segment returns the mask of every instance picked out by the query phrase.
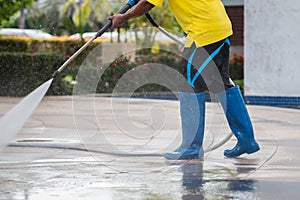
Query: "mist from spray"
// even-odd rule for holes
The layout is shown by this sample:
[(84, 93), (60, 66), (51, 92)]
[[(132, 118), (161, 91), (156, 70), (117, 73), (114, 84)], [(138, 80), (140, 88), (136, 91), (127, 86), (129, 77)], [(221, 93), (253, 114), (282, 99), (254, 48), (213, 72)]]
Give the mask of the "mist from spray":
[(27, 120), (41, 101), (45, 95), (49, 88), (53, 80), (53, 78), (52, 78), (46, 82), (33, 91), (28, 95), (19, 103), (13, 108), (4, 115), (0, 120), (0, 153), (3, 149), (3, 147), (7, 145), (11, 140), (15, 138), (16, 135), (21, 129), (24, 125)]

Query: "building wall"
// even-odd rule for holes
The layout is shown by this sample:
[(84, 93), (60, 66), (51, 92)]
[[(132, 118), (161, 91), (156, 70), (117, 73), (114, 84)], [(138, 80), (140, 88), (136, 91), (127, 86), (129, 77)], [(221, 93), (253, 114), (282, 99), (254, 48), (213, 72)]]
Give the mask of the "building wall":
[(278, 101), (288, 101), (284, 103), (291, 103), (290, 101), (300, 102), (300, 56), (299, 52), (300, 44), (300, 28), (299, 24), (300, 16), (300, 0), (288, 0), (284, 1), (278, 0), (245, 0), (245, 38), (244, 42), (245, 66), (245, 78), (244, 82), (245, 88), (244, 93), (247, 101), (250, 103), (260, 99), (271, 97), (278, 97)]
[(231, 44), (235, 46), (241, 46), (243, 45), (244, 37), (244, 6), (225, 6), (227, 13), (232, 23), (233, 32), (234, 32), (233, 36), (231, 38)]
[(244, 10), (244, 6), (242, 5), (237, 5), (225, 4), (225, 8), (228, 15), (231, 21), (234, 34), (231, 37), (231, 46), (230, 50), (231, 56), (235, 54), (240, 55), (244, 55)]

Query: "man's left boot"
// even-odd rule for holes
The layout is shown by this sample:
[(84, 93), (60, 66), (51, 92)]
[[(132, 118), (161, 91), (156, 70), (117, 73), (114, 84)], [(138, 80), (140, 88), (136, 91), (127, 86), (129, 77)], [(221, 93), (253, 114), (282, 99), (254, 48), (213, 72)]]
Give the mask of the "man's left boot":
[(205, 93), (203, 92), (197, 93), (181, 92), (179, 93), (180, 105), (180, 111), (182, 126), (182, 142), (180, 146), (175, 150), (173, 152), (167, 153), (163, 156), (167, 159), (174, 160), (198, 159), (202, 159), (204, 154), (202, 145), (203, 141), (204, 130), (205, 120)]
[(243, 99), (240, 91), (238, 86), (234, 86), (221, 93), (217, 94), (226, 115), (227, 120), (231, 129), (233, 133), (237, 139), (237, 143), (232, 149), (224, 150), (224, 156), (229, 157), (237, 157), (245, 153), (250, 154), (258, 151), (260, 148), (254, 137), (253, 129), (252, 124)]

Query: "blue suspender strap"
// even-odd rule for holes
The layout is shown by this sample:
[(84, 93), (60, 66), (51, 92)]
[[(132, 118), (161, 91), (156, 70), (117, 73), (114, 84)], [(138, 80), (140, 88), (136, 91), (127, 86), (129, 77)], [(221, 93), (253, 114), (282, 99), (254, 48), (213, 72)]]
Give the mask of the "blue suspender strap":
[(191, 66), (192, 60), (196, 51), (196, 48), (190, 57), (187, 66), (187, 72), (188, 82), (190, 85), (190, 86), (194, 88), (195, 87), (194, 84), (197, 79), (200, 75), (201, 73), (209, 63), (220, 51), (225, 44), (226, 42), (230, 47), (230, 40), (227, 38), (226, 38), (223, 44), (219, 47), (210, 55), (209, 56), (202, 64), (195, 75), (194, 76), (191, 82)]
[(187, 80), (189, 84), (193, 87), (191, 84), (191, 75), (192, 61), (197, 49), (196, 46), (195, 48), (188, 60), (187, 67)]

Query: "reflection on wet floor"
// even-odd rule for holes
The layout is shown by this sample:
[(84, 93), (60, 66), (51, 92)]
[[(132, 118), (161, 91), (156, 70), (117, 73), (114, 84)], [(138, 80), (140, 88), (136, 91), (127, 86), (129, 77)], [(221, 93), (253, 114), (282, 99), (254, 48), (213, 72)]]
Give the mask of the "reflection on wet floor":
[[(232, 177), (228, 179), (211, 180), (203, 178), (205, 173), (211, 173), (209, 169), (204, 169), (203, 166), (204, 163), (199, 161), (200, 162), (193, 162), (181, 163), (178, 169), (182, 174), (182, 199), (185, 200), (218, 199), (237, 199), (241, 200), (256, 199), (299, 199), (298, 191), (300, 184), (299, 182), (274, 182), (249, 179), (236, 179)], [(250, 173), (256, 168), (250, 167), (241, 167), (236, 170), (237, 173)], [(216, 170), (215, 173), (219, 173)]]
[[(242, 156), (236, 159), (227, 159), (223, 157), (224, 149), (232, 147), (236, 142), (233, 138), (217, 149), (205, 153), (204, 161), (168, 162), (161, 156), (121, 156), (113, 153), (115, 149), (130, 152), (147, 152), (162, 153), (172, 147), (170, 141), (176, 147), (175, 141), (178, 128), (177, 102), (149, 101), (134, 100), (133, 109), (131, 113), (138, 126), (142, 126), (144, 122), (148, 122), (145, 116), (144, 107), (158, 104), (165, 105), (169, 121), (165, 125), (162, 132), (144, 145), (145, 141), (135, 130), (129, 130), (131, 138), (121, 132), (111, 118), (110, 107), (111, 101), (106, 98), (96, 99), (97, 120), (93, 119), (95, 113), (89, 113), (85, 107), (89, 108), (93, 104), (86, 105), (80, 104), (77, 110), (80, 132), (74, 126), (74, 113), (72, 109), (72, 99), (67, 97), (49, 98), (38, 109), (18, 136), (17, 145), (8, 147), (0, 156), (0, 200), (17, 200), (21, 199), (32, 200), (48, 199), (81, 200), (91, 199), (116, 200), (132, 199), (143, 200), (166, 200), (195, 199), (222, 200), (235, 199), (239, 200), (258, 199), (268, 200), (299, 199), (300, 175), (299, 131), (296, 126), (299, 120), (300, 111), (251, 106), (249, 110), (254, 117), (254, 124), (257, 138), (261, 146), (261, 150), (256, 154)], [(206, 135), (205, 147), (209, 147), (224, 138), (228, 131), (222, 124), (222, 120), (215, 104), (209, 104), (207, 111), (209, 117), (214, 120), (207, 120), (209, 129)], [(124, 103), (128, 100), (117, 99), (115, 107), (120, 115), (119, 121), (126, 125)], [(106, 138), (108, 142), (102, 140), (102, 135), (97, 135), (98, 127), (93, 121), (101, 120)], [(2, 113), (7, 110), (9, 104), (2, 100)], [(91, 149), (89, 151), (81, 151), (83, 147)], [(154, 109), (156, 116), (160, 116), (159, 111)], [(103, 150), (111, 153), (98, 153)], [(59, 103), (61, 109), (55, 109)]]
[(203, 166), (202, 162), (197, 162), (195, 163), (187, 163), (182, 165), (179, 169), (183, 174), (182, 177), (182, 185), (184, 190), (183, 191), (182, 199), (202, 199), (204, 198), (203, 193)]
[[(0, 166), (0, 199), (24, 199), (28, 200), (43, 199), (108, 199), (118, 200), (123, 199), (181, 199), (185, 200), (218, 199), (222, 200), (233, 199), (243, 200), (254, 199), (297, 199), (297, 195), (300, 182), (272, 182), (250, 179), (243, 179), (235, 178), (241, 173), (250, 173), (254, 170), (252, 167), (241, 165), (224, 165), (210, 160), (200, 161), (181, 161), (169, 163), (165, 162), (165, 170), (157, 171), (146, 171), (137, 173), (129, 172), (119, 172), (103, 166), (99, 161), (93, 162), (90, 160), (79, 159), (73, 162), (57, 163), (53, 159), (50, 165), (47, 159), (33, 164), (29, 163), (12, 168)], [(163, 159), (157, 159), (161, 162)], [(47, 162), (46, 166), (43, 162)]]
[[(16, 146), (9, 149), (10, 154), (3, 154), (4, 158), (0, 163), (0, 197), (6, 197), (3, 199), (29, 199), (27, 200), (44, 199), (86, 199), (86, 197), (98, 199), (180, 199), (188, 200), (201, 199), (265, 199), (264, 196), (269, 195), (261, 192), (261, 188), (268, 188), (275, 184), (271, 182), (262, 182), (248, 177), (257, 170), (274, 152), (273, 148), (268, 149), (264, 148), (261, 152), (265, 153), (259, 159), (255, 157), (248, 157), (233, 159), (216, 158), (213, 152), (208, 153), (203, 161), (166, 161), (162, 156), (146, 157), (140, 156), (134, 157), (103, 154), (92, 152), (77, 151), (76, 149), (50, 148), (33, 148), (29, 146), (26, 148)], [(21, 140), (20, 143), (51, 143), (60, 144), (68, 145), (76, 142), (72, 140), (57, 140), (46, 138), (35, 138), (28, 140)], [(20, 155), (24, 155), (28, 160), (22, 160)], [(10, 159), (14, 164), (12, 168), (10, 161)], [(35, 155), (33, 158), (27, 155)], [(18, 185), (13, 189), (10, 187)]]
[[(186, 200), (203, 199), (262, 199), (263, 194), (259, 190), (263, 187), (268, 187), (269, 183), (257, 181), (249, 178), (248, 175), (254, 173), (264, 160), (262, 158), (258, 159), (254, 157), (250, 158), (226, 159), (223, 158), (217, 159), (211, 154), (207, 154), (204, 161), (166, 161), (162, 156), (150, 157), (144, 157), (140, 156), (136, 157), (121, 156), (79, 151), (72, 149), (51, 148), (51, 150), (46, 148), (21, 148), (14, 147), (8, 151), (13, 153), (3, 157), (6, 162), (0, 162), (0, 176), (7, 179), (0, 179), (0, 185), (4, 186), (0, 190), (0, 197), (6, 197), (3, 199), (29, 199), (27, 200), (44, 199), (86, 199), (87, 195), (90, 199), (171, 199), (182, 199)], [(28, 158), (27, 162), (22, 162), (14, 163), (14, 167), (7, 161), (12, 157), (19, 160), (22, 153)], [(51, 143), (52, 139), (23, 140), (20, 142), (36, 142)], [(38, 151), (40, 155), (47, 155), (46, 157), (27, 157)], [(12, 185), (19, 186), (6, 193), (6, 189), (11, 189)], [(263, 150), (267, 152), (265, 156), (271, 155), (271, 151)], [(63, 143), (70, 144), (67, 141), (59, 140)], [(19, 157), (13, 157), (14, 154)], [(43, 190), (47, 190), (46, 194)], [(15, 173), (17, 177), (13, 176)]]
[[(205, 181), (204, 174), (207, 173), (212, 173), (211, 170), (203, 168), (203, 161), (192, 161), (190, 162), (177, 163), (180, 165), (178, 169), (182, 174), (182, 200), (215, 199), (259, 199), (259, 197), (255, 195), (255, 183), (258, 181), (252, 180), (242, 180), (230, 178), (230, 176), (226, 179), (218, 179), (213, 180), (207, 179)], [(215, 170), (213, 173), (218, 174), (219, 172), (223, 173), (227, 170), (220, 170), (214, 169)], [(244, 168), (241, 170), (236, 170), (244, 172), (248, 169)], [(225, 177), (224, 174), (221, 177)], [(251, 167), (250, 171), (253, 170)]]

